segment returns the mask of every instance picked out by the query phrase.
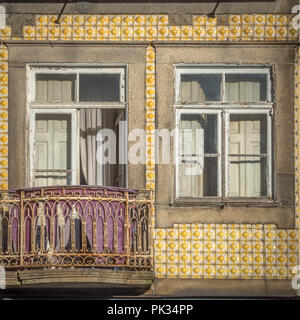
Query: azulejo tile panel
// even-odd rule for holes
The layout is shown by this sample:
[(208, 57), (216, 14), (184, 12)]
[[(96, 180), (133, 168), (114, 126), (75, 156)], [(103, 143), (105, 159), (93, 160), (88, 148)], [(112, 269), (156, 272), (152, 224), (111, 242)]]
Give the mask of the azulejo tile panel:
[(157, 277), (180, 278), (235, 279), (289, 279), (293, 277), (292, 269), (298, 262), (298, 234), (296, 229), (277, 229), (275, 225), (262, 225), (236, 224), (232, 225), (216, 224), (178, 224), (171, 228), (157, 228), (155, 234), (155, 272)]

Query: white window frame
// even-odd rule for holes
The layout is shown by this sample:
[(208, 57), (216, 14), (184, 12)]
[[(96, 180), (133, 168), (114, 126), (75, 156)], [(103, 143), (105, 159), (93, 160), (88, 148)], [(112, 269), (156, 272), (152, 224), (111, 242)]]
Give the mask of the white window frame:
[[(71, 67), (52, 65), (54, 66), (35, 66), (29, 65), (27, 70), (28, 76), (28, 92), (27, 90), (28, 102), (31, 109), (36, 108), (54, 108), (54, 107), (62, 109), (75, 108), (111, 108), (109, 109), (116, 108), (121, 109), (126, 108), (125, 89), (125, 67), (100, 66), (78, 67)], [(79, 102), (79, 74), (119, 74), (120, 76), (120, 101), (118, 102)], [(75, 102), (63, 103), (65, 102), (59, 103), (54, 102), (52, 103), (47, 103), (35, 102), (36, 92), (36, 74), (63, 74), (70, 75), (72, 74), (76, 76), (75, 97)]]
[[(78, 126), (78, 122), (77, 111), (73, 109), (66, 110), (50, 109), (34, 109), (30, 111), (30, 170), (30, 185), (33, 186), (35, 175), (35, 127), (36, 115), (41, 114), (67, 114), (71, 115), (71, 125), (72, 129), (71, 138), (71, 155), (75, 154), (79, 156), (79, 146), (77, 142), (79, 137)], [(79, 160), (78, 157), (72, 156), (71, 159), (72, 181), (72, 186), (77, 184), (79, 172), (78, 167)]]
[[(248, 67), (242, 67), (235, 65), (223, 67), (217, 67), (193, 65), (178, 65), (174, 65), (175, 81), (175, 102), (174, 106), (175, 110), (175, 128), (179, 129), (180, 115), (183, 113), (218, 113), (218, 143), (218, 147), (221, 153), (219, 157), (218, 192), (218, 196), (214, 197), (206, 197), (193, 198), (201, 201), (205, 201), (210, 199), (214, 199), (219, 201), (223, 199), (228, 200), (247, 201), (256, 200), (269, 201), (273, 196), (273, 181), (272, 174), (273, 166), (272, 125), (273, 107), (271, 87), (272, 84), (270, 70), (270, 66)], [(267, 180), (267, 197), (229, 197), (229, 122), (230, 114), (266, 114), (267, 118), (267, 145), (268, 159), (267, 163), (268, 167), (267, 171), (268, 175)], [(225, 74), (250, 74), (267, 74), (267, 94), (266, 92), (267, 101), (263, 101), (247, 103), (241, 103), (225, 101)], [(222, 74), (222, 77), (220, 101), (208, 101), (199, 103), (183, 104), (180, 101), (181, 89), (180, 80), (182, 74), (218, 74)], [(179, 131), (178, 129), (175, 144), (176, 151), (175, 182), (175, 195), (177, 199), (186, 199), (186, 197), (180, 197), (180, 175), (179, 168), (180, 140)]]
[[(125, 120), (127, 120), (128, 114), (127, 90), (128, 76), (128, 68), (126, 64), (98, 64), (93, 63), (89, 64), (79, 63), (75, 65), (68, 63), (56, 64), (58, 63), (39, 63), (37, 64), (26, 64), (27, 86), (27, 111), (29, 127), (28, 148), (29, 153), (28, 160), (29, 173), (28, 178), (28, 185), (33, 187), (34, 175), (34, 165), (35, 123), (36, 114), (71, 114), (72, 128), (72, 150), (76, 151), (76, 157), (72, 156), (71, 166), (75, 174), (72, 174), (72, 185), (77, 185), (80, 178), (79, 162), (80, 163), (79, 143), (75, 143), (79, 140), (79, 109), (88, 108), (119, 109), (124, 109), (125, 115)], [(120, 74), (120, 102), (79, 102), (79, 73), (86, 74)], [(47, 103), (35, 102), (36, 92), (36, 74), (76, 74), (75, 101), (70, 103), (55, 103), (57, 102)], [(125, 173), (125, 187), (128, 187), (128, 166), (126, 166)], [(127, 148), (125, 148), (125, 157), (127, 160)], [(128, 128), (126, 125), (126, 132), (128, 132)], [(124, 137), (124, 141), (128, 141)]]
[[(236, 66), (219, 68), (193, 66), (189, 66), (181, 67), (175, 65), (175, 106), (183, 105), (180, 100), (181, 92), (181, 86), (180, 84), (181, 76), (185, 74), (221, 74), (221, 84), (220, 101), (207, 101), (206, 104), (218, 104), (231, 103), (230, 101), (226, 101), (225, 90), (225, 74), (267, 74), (267, 95), (266, 93), (267, 101), (244, 103), (232, 103), (238, 105), (245, 104), (251, 106), (257, 106), (265, 103), (269, 103), (272, 101), (271, 88), (270, 68), (266, 67), (240, 67)], [(185, 106), (194, 107), (198, 106), (204, 103), (202, 102), (198, 104), (184, 104)]]

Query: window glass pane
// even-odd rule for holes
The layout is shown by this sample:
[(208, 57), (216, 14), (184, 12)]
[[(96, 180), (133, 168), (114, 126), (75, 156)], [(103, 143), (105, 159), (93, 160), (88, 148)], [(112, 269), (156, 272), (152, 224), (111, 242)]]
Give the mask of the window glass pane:
[(267, 196), (267, 157), (244, 157), (230, 157), (230, 189), (229, 196), (234, 197), (260, 197)]
[[(182, 114), (180, 121), (181, 152), (180, 156), (180, 196), (185, 197), (193, 197), (216, 196), (218, 195), (218, 158), (217, 123), (218, 119), (216, 114)], [(206, 156), (210, 153), (210, 157)]]
[(79, 101), (86, 102), (109, 102), (116, 101), (114, 102), (120, 101), (120, 74), (80, 74), (79, 79)]
[(218, 157), (184, 157), (181, 161), (179, 172), (180, 178), (180, 197), (193, 197), (218, 196)]
[(181, 77), (181, 103), (197, 103), (207, 101), (220, 101), (221, 83), (222, 76), (219, 74), (194, 74), (196, 75), (188, 74), (182, 74)]
[(229, 143), (230, 146), (229, 151), (230, 154), (240, 154), (244, 155), (253, 154), (267, 154), (267, 114), (230, 114)]
[(75, 75), (57, 74), (36, 74), (36, 102), (44, 103), (51, 102), (71, 102), (75, 101), (75, 83), (76, 77)]
[(252, 102), (267, 101), (267, 74), (227, 74), (225, 77), (225, 100), (232, 102)]
[(218, 152), (218, 140), (217, 123), (218, 119), (216, 114), (182, 114), (180, 123), (181, 147), (182, 155), (210, 154), (214, 154)]

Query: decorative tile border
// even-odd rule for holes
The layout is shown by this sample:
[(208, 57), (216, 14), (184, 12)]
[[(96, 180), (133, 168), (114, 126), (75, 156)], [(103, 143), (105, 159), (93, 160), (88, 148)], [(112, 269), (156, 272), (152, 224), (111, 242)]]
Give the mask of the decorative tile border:
[(241, 279), (293, 279), (292, 267), (298, 264), (298, 235), (297, 230), (276, 229), (275, 225), (222, 224), (178, 224), (171, 228), (156, 228), (155, 233), (154, 254), (155, 275), (159, 278), (188, 278)]
[[(36, 15), (36, 26), (23, 26), (23, 37), (28, 40), (44, 40), (105, 41), (199, 41), (280, 41), (297, 40), (298, 33), (292, 26), (292, 18), (295, 16), (291, 14), (254, 14), (226, 15), (226, 24), (218, 25), (219, 15), (215, 18), (210, 18), (205, 15), (192, 15), (192, 25), (181, 26), (169, 25), (169, 16), (164, 14), (148, 15), (138, 14), (140, 15), (62, 15), (59, 25), (55, 24), (56, 16), (50, 15)], [(4, 35), (6, 38), (10, 38), (10, 30), (8, 27)]]

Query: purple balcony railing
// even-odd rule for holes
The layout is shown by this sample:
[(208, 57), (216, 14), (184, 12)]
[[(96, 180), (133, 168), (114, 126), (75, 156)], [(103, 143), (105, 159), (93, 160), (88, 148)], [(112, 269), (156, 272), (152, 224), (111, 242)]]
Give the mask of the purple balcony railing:
[(110, 187), (74, 186), (58, 186), (52, 187), (23, 189), (1, 192), (0, 205), (0, 265), (8, 269), (60, 267), (118, 267), (140, 269), (149, 269), (153, 268), (152, 245), (152, 214), (153, 208), (152, 193), (148, 191), (134, 190)]

